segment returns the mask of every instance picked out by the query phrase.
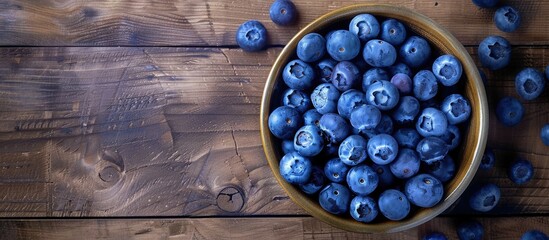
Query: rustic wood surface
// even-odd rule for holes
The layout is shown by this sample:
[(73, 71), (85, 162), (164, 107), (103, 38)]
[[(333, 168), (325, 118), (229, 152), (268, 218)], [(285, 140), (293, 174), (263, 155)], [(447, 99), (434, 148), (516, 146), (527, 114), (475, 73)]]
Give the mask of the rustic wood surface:
[[(0, 239), (66, 238), (82, 232), (91, 232), (90, 238), (110, 238), (209, 239), (229, 236), (233, 238), (265, 236), (269, 238), (310, 239), (348, 238), (381, 239), (415, 239), (427, 231), (439, 229), (455, 238), (455, 220), (449, 217), (441, 217), (415, 229), (394, 235), (359, 235), (335, 229), (310, 217), (287, 197), (274, 178), (266, 162), (259, 135), (259, 106), (266, 77), (281, 48), (302, 26), (329, 11), (358, 1), (294, 1), (300, 12), (298, 24), (292, 27), (278, 27), (270, 22), (268, 14), (269, 1), (135, 1), (88, 1), (50, 0), (22, 1), (8, 0), (0, 2), (0, 69), (0, 217), (9, 218), (0, 223)], [(498, 99), (507, 95), (518, 96), (514, 89), (514, 75), (524, 67), (542, 68), (549, 65), (549, 22), (546, 17), (549, 12), (549, 1), (505, 1), (521, 10), (524, 17), (523, 29), (508, 35), (498, 31), (490, 20), (494, 10), (478, 9), (469, 0), (457, 1), (396, 0), (387, 2), (412, 8), (432, 18), (451, 31), (466, 47), (476, 61), (476, 44), (489, 33), (507, 36), (514, 46), (511, 68), (494, 72), (486, 71), (489, 78), (487, 89), (491, 109), (488, 145), (498, 154), (496, 168), (488, 172), (479, 171), (474, 183), (495, 182), (502, 188), (502, 199), (498, 207), (488, 214), (471, 213), (462, 200), (444, 216), (495, 217), (481, 219), (488, 228), (491, 239), (514, 239), (527, 229), (537, 227), (549, 233), (549, 148), (540, 143), (539, 128), (549, 121), (549, 95), (546, 90), (538, 100), (525, 102), (526, 116), (517, 127), (506, 128), (495, 119), (494, 106)], [(234, 31), (240, 23), (249, 19), (260, 19), (270, 32), (270, 48), (260, 53), (246, 53), (235, 47)], [(531, 160), (535, 168), (534, 180), (519, 187), (507, 179), (505, 167), (517, 156)], [(71, 219), (81, 217), (186, 217), (174, 219)], [(21, 218), (38, 218), (42, 220), (21, 221)], [(514, 217), (524, 214), (537, 217)], [(220, 230), (210, 232), (211, 225)]]

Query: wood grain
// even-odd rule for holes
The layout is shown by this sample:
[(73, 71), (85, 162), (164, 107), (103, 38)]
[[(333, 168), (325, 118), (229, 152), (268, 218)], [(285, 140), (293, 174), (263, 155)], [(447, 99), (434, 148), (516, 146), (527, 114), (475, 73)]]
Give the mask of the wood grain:
[[(271, 1), (258, 1), (252, 0), (234, 1), (212, 0), (205, 1), (185, 0), (163, 0), (159, 1), (137, 0), (110, 1), (102, 0), (78, 1), (39, 0), (33, 1), (8, 0), (0, 3), (0, 45), (55, 46), (235, 46), (235, 31), (241, 23), (250, 19), (260, 20), (266, 27), (270, 36), (270, 45), (284, 45), (300, 29), (313, 20), (330, 11), (345, 6), (358, 3), (350, 0), (338, 1), (320, 0), (316, 1), (294, 0), (300, 15), (296, 26), (280, 27), (271, 22), (268, 11)], [(548, 23), (544, 13), (549, 11), (549, 0), (531, 1), (510, 0), (505, 2), (519, 10), (523, 18), (522, 27), (515, 33), (507, 34), (496, 29), (492, 21), (494, 10), (479, 9), (469, 1), (454, 0), (448, 1), (420, 0), (395, 0), (390, 3), (413, 9), (428, 16), (452, 32), (465, 45), (477, 45), (485, 36), (494, 34), (506, 36), (515, 45), (547, 45), (549, 41)], [(379, 1), (369, 0), (359, 3), (379, 3)]]

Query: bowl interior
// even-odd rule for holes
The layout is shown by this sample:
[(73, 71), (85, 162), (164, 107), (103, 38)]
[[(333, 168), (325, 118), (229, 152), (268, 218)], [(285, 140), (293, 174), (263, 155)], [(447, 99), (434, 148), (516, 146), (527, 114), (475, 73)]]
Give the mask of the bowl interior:
[[(484, 88), (476, 66), (467, 52), (458, 40), (436, 23), (424, 16), (409, 9), (389, 5), (371, 4), (362, 4), (342, 8), (329, 13), (312, 22), (293, 37), (277, 58), (268, 77), (262, 99), (260, 120), (261, 134), (264, 150), (270, 167), (279, 183), (288, 194), (291, 199), (313, 216), (334, 226), (346, 230), (358, 232), (393, 232), (405, 230), (426, 222), (441, 213), (456, 201), (470, 183), (480, 163), (483, 154), (488, 132), (488, 106)], [(312, 32), (324, 34), (330, 29), (347, 29), (349, 20), (360, 13), (366, 13), (385, 18), (394, 18), (404, 23), (408, 29), (425, 38), (430, 42), (433, 50), (454, 55), (461, 61), (464, 70), (461, 82), (464, 95), (471, 101), (472, 111), (469, 125), (465, 130), (460, 148), (453, 157), (458, 167), (455, 177), (445, 185), (445, 194), (442, 201), (433, 208), (421, 209), (413, 212), (403, 221), (377, 221), (373, 223), (360, 223), (349, 217), (333, 215), (323, 210), (316, 200), (303, 193), (296, 187), (286, 182), (279, 173), (279, 160), (283, 156), (280, 149), (280, 141), (271, 134), (268, 128), (268, 117), (271, 111), (279, 106), (284, 84), (281, 78), (281, 72), (286, 63), (296, 58), (295, 49), (299, 40), (305, 35)]]

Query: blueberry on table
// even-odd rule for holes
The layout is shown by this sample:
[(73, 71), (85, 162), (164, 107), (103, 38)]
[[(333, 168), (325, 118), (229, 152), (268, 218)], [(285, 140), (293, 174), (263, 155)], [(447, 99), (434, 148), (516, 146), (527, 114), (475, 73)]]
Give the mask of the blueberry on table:
[(353, 167), (348, 171), (346, 179), (349, 188), (354, 194), (365, 196), (373, 192), (377, 188), (379, 180), (377, 175), (372, 168), (366, 165), (362, 164)]
[(332, 84), (339, 90), (343, 92), (355, 87), (355, 85), (358, 85), (360, 80), (360, 72), (358, 68), (352, 63), (348, 61), (342, 61), (335, 65), (332, 73), (331, 80)]
[(441, 160), (448, 154), (449, 148), (445, 141), (437, 137), (426, 137), (419, 142), (416, 148), (421, 161), (423, 161), (428, 164), (431, 164), (437, 161)]
[(297, 10), (294, 4), (289, 0), (275, 0), (271, 5), (269, 10), (269, 14), (272, 21), (276, 24), (284, 26), (290, 25), (296, 21), (297, 17)]
[(390, 163), (397, 157), (398, 153), (398, 144), (394, 138), (390, 135), (386, 134), (378, 134), (369, 139), (367, 146), (368, 155), (373, 162), (380, 165), (385, 165)]
[(409, 75), (408, 75), (404, 73), (397, 73), (395, 74), (394, 74), (390, 81), (392, 83), (396, 86), (400, 93), (400, 94), (405, 95), (410, 94), (412, 91), (413, 85), (412, 80)]
[(543, 73), (533, 68), (525, 68), (518, 73), (515, 78), (515, 87), (517, 92), (523, 99), (528, 100), (533, 100), (540, 96), (543, 91), (545, 87), (546, 83)]
[(350, 126), (345, 119), (343, 119), (340, 115), (333, 113), (327, 113), (322, 116), (319, 123), (319, 128), (323, 131), (329, 142), (336, 143), (341, 143), (346, 137), (350, 135), (351, 130)]
[(492, 8), (496, 6), (499, 2), (499, 0), (472, 0), (473, 3), (479, 7), (484, 8)]
[(549, 237), (544, 233), (538, 230), (528, 230), (521, 236), (520, 240), (549, 240)]
[(331, 159), (327, 162), (326, 163), (324, 167), (324, 173), (326, 177), (329, 180), (333, 182), (340, 183), (345, 181), (348, 172), (350, 167), (342, 162), (339, 158), (334, 158), (332, 159)]
[(424, 137), (437, 136), (442, 136), (446, 132), (448, 124), (448, 120), (447, 119), (446, 114), (439, 110), (434, 108), (425, 108), (419, 115), (417, 119), (416, 125), (416, 129), (420, 135)]
[(460, 94), (451, 94), (444, 99), (441, 104), (441, 111), (445, 113), (447, 119), (449, 124), (458, 124), (466, 121), (470, 116), (472, 111), (471, 106), (469, 102), (465, 97)]
[(380, 122), (382, 117), (381, 113), (378, 108), (371, 105), (361, 105), (352, 111), (349, 118), (351, 123), (352, 127), (356, 129), (360, 132), (365, 132), (363, 131), (375, 129)]
[(305, 125), (314, 125), (319, 126), (319, 122), (322, 115), (315, 109), (310, 109), (303, 113), (304, 126)]
[(269, 116), (268, 123), (269, 128), (272, 134), (276, 137), (282, 139), (292, 139), (299, 128), (302, 124), (302, 119), (300, 113), (295, 109), (291, 107), (285, 106), (280, 106), (273, 111)]
[(387, 219), (395, 221), (401, 220), (405, 218), (409, 214), (410, 210), (410, 203), (406, 196), (401, 192), (397, 190), (393, 189), (389, 189), (381, 193), (378, 200), (378, 206), (380, 211)]
[(347, 119), (349, 119), (352, 111), (366, 104), (365, 95), (363, 92), (355, 89), (351, 89), (342, 93), (338, 101), (337, 106), (338, 113), (343, 117)]
[(441, 136), (439, 137), (447, 143), (449, 150), (453, 150), (457, 148), (459, 145), (461, 141), (461, 135), (460, 131), (458, 127), (454, 125), (449, 125), (447, 128), (446, 132)]
[(378, 213), (378, 208), (376, 203), (373, 198), (358, 195), (354, 197), (351, 201), (350, 206), (350, 214), (356, 221), (363, 222), (367, 223), (373, 221), (377, 217)]
[(326, 50), (326, 42), (325, 38), (321, 35), (317, 33), (309, 33), (304, 36), (298, 43), (296, 50), (298, 58), (305, 62), (314, 62), (319, 60), (324, 57)]
[(311, 101), (314, 107), (320, 114), (333, 113), (337, 112), (337, 103), (340, 97), (340, 93), (334, 85), (330, 83), (323, 83), (315, 87), (311, 95)]
[(299, 90), (305, 90), (310, 89), (313, 85), (315, 77), (315, 73), (313, 68), (308, 64), (298, 59), (296, 59), (291, 61), (287, 64), (283, 70), (282, 76), (284, 81), (288, 87)]
[(346, 30), (337, 30), (329, 33), (326, 37), (327, 44), (326, 46), (328, 54), (336, 61), (348, 61), (354, 59), (359, 53), (361, 49), (361, 44), (359, 38), (354, 34)]
[(281, 144), (282, 144), (282, 152), (285, 154), (289, 154), (287, 153), (293, 152), (295, 151), (294, 144), (293, 140), (283, 140)]
[(419, 113), (420, 109), (420, 105), (419, 101), (415, 98), (411, 96), (404, 96), (400, 98), (400, 102), (399, 103), (392, 113), (393, 118), (397, 123), (401, 125), (408, 124), (412, 123), (416, 117)]
[(400, 179), (407, 179), (415, 175), (419, 172), (420, 162), (419, 158), (417, 154), (414, 150), (407, 148), (401, 148), (398, 153), (397, 157), (390, 165), (390, 169), (394, 176)]
[(283, 93), (282, 102), (283, 100), (283, 105), (288, 106), (294, 108), (300, 112), (301, 113), (302, 113), (308, 110), (311, 106), (311, 101), (309, 95), (305, 94), (303, 91), (292, 89), (288, 89)]
[(383, 21), (381, 25), (381, 33), (380, 38), (385, 41), (393, 45), (393, 46), (397, 46), (401, 44), (405, 41), (407, 34), (406, 28), (405, 28), (404, 24), (403, 24), (397, 20), (393, 19), (388, 19), (384, 21)]
[(497, 70), (501, 69), (505, 67), (510, 63), (511, 55), (511, 44), (504, 38), (500, 36), (488, 36), (479, 44), (478, 51), (478, 56), (480, 61), (483, 66), (491, 70)]
[(294, 184), (302, 184), (308, 181), (312, 171), (312, 164), (310, 159), (303, 156), (296, 152), (292, 152), (283, 156), (279, 163), (279, 168), (281, 176), (289, 183)]
[(438, 232), (433, 232), (429, 233), (422, 238), (422, 240), (448, 240), (447, 236), (445, 234)]
[(521, 121), (524, 115), (525, 110), (523, 106), (516, 98), (512, 97), (505, 97), (500, 99), (496, 107), (496, 115), (499, 121), (505, 125), (509, 127), (516, 125)]
[(502, 31), (505, 32), (513, 32), (518, 29), (521, 23), (521, 16), (519, 12), (514, 8), (510, 6), (504, 6), (497, 9), (494, 15), (494, 22), (497, 28)]
[(400, 147), (411, 148), (415, 148), (421, 139), (421, 137), (417, 131), (413, 128), (401, 128), (397, 129), (393, 135), (393, 136), (397, 142)]
[(368, 104), (372, 105), (382, 110), (389, 110), (393, 108), (398, 104), (400, 96), (399, 97), (399, 92), (395, 85), (389, 82), (390, 81), (381, 80), (369, 86), (365, 96)]
[(484, 154), (481, 161), (479, 168), (483, 170), (488, 170), (493, 168), (495, 164), (495, 155), (492, 149), (486, 146)]
[(499, 187), (493, 183), (489, 183), (481, 186), (473, 192), (469, 199), (469, 205), (473, 210), (481, 212), (487, 212), (493, 209), (497, 205), (499, 201), (501, 196), (501, 192)]
[(399, 52), (400, 59), (406, 64), (412, 68), (416, 68), (420, 67), (426, 63), (429, 58), (431, 54), (431, 48), (428, 42), (424, 38), (417, 36), (410, 36), (401, 46)]
[(427, 166), (427, 173), (431, 174), (442, 182), (444, 183), (447, 182), (453, 178), (455, 174), (456, 170), (456, 166), (454, 161), (452, 157), (448, 155), (439, 161), (437, 161)]
[(263, 25), (258, 21), (254, 20), (250, 20), (245, 22), (238, 27), (236, 34), (236, 41), (239, 46), (245, 51), (254, 52), (262, 50), (266, 47), (267, 43), (268, 35), (267, 31)]
[(341, 184), (337, 183), (331, 183), (324, 187), (321, 191), (319, 195), (319, 202), (322, 208), (329, 212), (333, 214), (340, 215), (348, 212), (349, 207), (351, 200), (351, 194), (348, 188)]
[(361, 41), (365, 42), (369, 40), (377, 37), (380, 31), (380, 25), (377, 19), (373, 15), (369, 14), (359, 14), (354, 17), (350, 22), (349, 27), (349, 31), (357, 36)]
[(433, 63), (432, 70), (435, 76), (443, 86), (452, 86), (456, 84), (460, 80), (463, 71), (462, 66), (460, 62), (456, 57), (452, 55), (447, 54), (438, 57)]
[(368, 157), (367, 150), (367, 141), (362, 137), (358, 135), (351, 135), (342, 142), (339, 147), (338, 154), (342, 162), (350, 166), (354, 166), (365, 161)]
[(460, 240), (482, 240), (482, 239), (484, 235), (484, 229), (482, 225), (482, 224), (475, 220), (471, 220), (466, 222), (465, 222), (458, 225), (456, 229), (457, 234)]
[(298, 130), (294, 138), (294, 147), (297, 152), (301, 155), (305, 157), (312, 157), (318, 155), (322, 150), (324, 146), (324, 139), (321, 131), (317, 126), (313, 125), (305, 125)]
[(388, 165), (380, 165), (373, 163), (372, 165), (371, 163), (371, 168), (375, 171), (378, 176), (378, 187), (381, 189), (385, 189), (393, 185), (395, 178), (393, 174), (391, 173), (390, 166)]
[(391, 79), (387, 71), (381, 68), (373, 68), (366, 71), (363, 75), (362, 84), (362, 88), (365, 93), (368, 89), (370, 85), (379, 81), (383, 80), (388, 81)]
[(431, 99), (437, 95), (438, 91), (438, 85), (437, 80), (435, 76), (431, 71), (427, 70), (420, 70), (413, 78), (413, 91), (414, 95), (418, 100), (422, 101), (426, 101)]
[(307, 194), (311, 195), (316, 193), (317, 192), (324, 186), (325, 178), (323, 170), (319, 167), (317, 166), (313, 166), (312, 169), (311, 175), (308, 181), (299, 185), (300, 189)]
[(415, 176), (409, 179), (405, 184), (404, 193), (409, 201), (413, 204), (420, 207), (429, 208), (434, 206), (439, 203), (443, 196), (444, 192), (444, 187), (440, 180), (429, 174), (424, 173)]
[(523, 184), (529, 181), (533, 178), (534, 173), (534, 169), (532, 164), (528, 161), (523, 159), (518, 159), (511, 163), (511, 164), (508, 169), (508, 176), (510, 180), (517, 184)]
[(333, 69), (337, 63), (338, 62), (330, 58), (327, 58), (322, 60), (316, 64), (317, 75), (322, 83), (331, 83), (331, 77), (333, 70)]
[(541, 139), (544, 144), (544, 145), (549, 146), (549, 124), (545, 124), (541, 129), (540, 134)]
[(376, 67), (388, 67), (394, 64), (396, 60), (397, 56), (397, 52), (393, 45), (389, 43), (379, 39), (373, 39), (368, 41), (365, 46), (363, 52), (363, 57), (366, 62), (371, 66)]

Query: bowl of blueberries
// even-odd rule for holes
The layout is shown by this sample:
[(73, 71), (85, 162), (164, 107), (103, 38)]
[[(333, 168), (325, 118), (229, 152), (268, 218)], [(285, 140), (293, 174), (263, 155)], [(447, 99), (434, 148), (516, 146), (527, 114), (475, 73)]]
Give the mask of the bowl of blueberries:
[(276, 60), (267, 79), (261, 105), (260, 125), (262, 141), (267, 160), (276, 179), (292, 200), (313, 216), (338, 228), (358, 232), (397, 232), (417, 226), (444, 212), (459, 198), (474, 177), (484, 152), (488, 130), (488, 104), (483, 84), (477, 68), (462, 44), (445, 29), (425, 16), (406, 8), (380, 4), (362, 4), (341, 8), (318, 18), (300, 31), (289, 41)]

